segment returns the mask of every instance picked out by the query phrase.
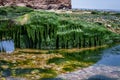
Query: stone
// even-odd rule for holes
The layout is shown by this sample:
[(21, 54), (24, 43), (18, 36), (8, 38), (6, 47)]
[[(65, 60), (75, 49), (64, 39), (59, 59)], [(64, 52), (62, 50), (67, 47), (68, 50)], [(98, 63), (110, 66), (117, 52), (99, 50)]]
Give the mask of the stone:
[(8, 69), (10, 67), (7, 65), (1, 65), (1, 68), (4, 69)]
[(45, 65), (44, 68), (47, 69), (51, 69), (53, 67), (49, 65)]
[(31, 71), (31, 74), (34, 74), (39, 73), (39, 70), (35, 69), (36, 70)]
[(0, 6), (23, 6), (30, 7), (36, 9), (71, 9), (71, 0), (0, 0)]

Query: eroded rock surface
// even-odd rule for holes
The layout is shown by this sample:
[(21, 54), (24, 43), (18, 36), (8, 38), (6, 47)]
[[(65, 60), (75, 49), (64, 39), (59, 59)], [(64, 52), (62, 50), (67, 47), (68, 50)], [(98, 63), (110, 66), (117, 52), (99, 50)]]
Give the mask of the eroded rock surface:
[(20, 6), (24, 6), (31, 7), (37, 9), (71, 9), (71, 0), (0, 0), (0, 6), (9, 6), (13, 5)]

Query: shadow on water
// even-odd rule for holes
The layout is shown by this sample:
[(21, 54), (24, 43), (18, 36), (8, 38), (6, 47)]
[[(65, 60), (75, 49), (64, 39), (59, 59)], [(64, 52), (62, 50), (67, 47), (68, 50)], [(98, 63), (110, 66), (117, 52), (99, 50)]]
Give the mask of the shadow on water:
[(86, 80), (119, 80), (116, 78), (110, 78), (106, 76), (100, 75), (95, 75), (93, 76), (92, 76), (88, 79)]

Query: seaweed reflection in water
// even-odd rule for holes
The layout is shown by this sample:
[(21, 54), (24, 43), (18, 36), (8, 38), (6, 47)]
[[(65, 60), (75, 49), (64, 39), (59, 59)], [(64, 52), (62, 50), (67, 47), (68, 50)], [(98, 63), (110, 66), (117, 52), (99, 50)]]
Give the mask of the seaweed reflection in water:
[[(101, 57), (101, 52), (103, 49), (104, 48), (100, 48), (96, 49), (91, 49), (93, 50), (88, 49), (86, 50), (80, 51), (79, 52), (80, 48), (77, 53), (77, 51), (70, 52), (66, 50), (68, 49), (64, 50), (53, 50), (47, 51), (43, 53), (40, 52), (40, 53), (35, 51), (35, 55), (34, 52), (33, 50), (33, 52), (29, 54), (29, 51), (25, 52), (26, 51), (19, 51), (19, 53), (14, 53), (16, 54), (8, 55), (12, 57), (13, 56), (15, 56), (19, 58), (20, 59), (19, 55), (24, 55), (21, 59), (21, 61), (24, 61), (22, 60), (25, 56), (26, 57), (29, 55), (36, 56), (39, 58), (32, 59), (33, 62), (35, 60), (36, 62), (40, 61), (42, 61), (37, 59), (40, 59), (40, 55), (41, 56), (55, 55), (55, 56), (47, 59), (48, 60), (44, 59), (41, 59), (46, 61), (42, 66), (48, 65), (48, 67), (52, 64), (56, 65), (54, 66), (59, 66), (60, 69), (61, 67), (61, 71), (59, 71), (55, 70), (59, 67), (53, 67), (53, 66), (50, 68), (40, 68), (36, 66), (37, 67), (32, 67), (32, 64), (27, 64), (19, 63), (19, 61), (16, 61), (14, 64), (12, 59), (12, 61), (6, 60), (1, 59), (0, 62), (0, 72), (3, 77), (12, 77), (10, 76), (18, 77), (22, 77), (29, 78), (34, 77), (35, 80), (36, 78), (36, 74), (37, 76), (38, 74), (37, 79), (39, 75), (40, 76), (39, 78), (44, 80), (51, 79), (51, 77), (56, 77), (58, 73), (60, 73), (64, 71), (65, 72), (70, 72), (74, 70), (79, 68), (83, 68), (91, 65), (97, 62)], [(31, 61), (31, 57), (28, 58), (27, 57), (25, 61), (29, 60)], [(27, 66), (27, 67), (20, 68), (20, 65)], [(57, 57), (56, 55), (60, 55), (63, 57)], [(68, 62), (70, 63), (65, 63)], [(42, 77), (41, 75), (42, 73)], [(57, 80), (56, 78), (55, 80)]]

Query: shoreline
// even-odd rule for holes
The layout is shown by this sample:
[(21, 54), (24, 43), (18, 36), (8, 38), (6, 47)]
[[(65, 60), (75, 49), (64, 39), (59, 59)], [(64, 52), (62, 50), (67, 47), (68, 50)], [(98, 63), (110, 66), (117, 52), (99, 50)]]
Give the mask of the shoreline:
[(115, 54), (115, 52), (113, 52), (113, 50), (118, 49), (120, 49), (120, 45), (115, 47), (114, 47), (104, 50), (102, 59), (92, 66), (88, 67), (89, 68), (84, 68), (84, 69), (73, 72), (66, 74), (59, 75), (58, 78), (60, 78), (68, 80), (91, 80), (95, 79), (106, 80), (119, 80), (120, 78), (120, 64), (118, 62), (120, 61), (118, 61), (120, 58), (120, 52), (119, 50), (119, 54)]

